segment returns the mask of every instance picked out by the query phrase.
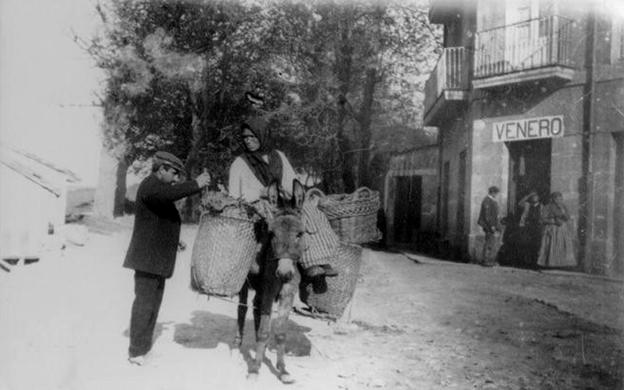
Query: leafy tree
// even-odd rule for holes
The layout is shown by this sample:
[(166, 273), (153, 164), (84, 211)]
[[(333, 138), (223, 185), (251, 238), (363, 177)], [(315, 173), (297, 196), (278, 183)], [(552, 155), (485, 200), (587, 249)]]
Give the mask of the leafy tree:
[[(105, 146), (115, 152), (121, 162), (118, 187), (120, 195), (124, 192), (125, 168), (135, 160), (144, 160), (157, 149), (166, 148), (187, 159), (187, 170), (193, 175), (206, 165), (218, 181), (224, 181), (227, 167), (237, 151), (236, 132), (241, 119), (248, 115), (262, 115), (269, 121), (276, 145), (287, 152), (296, 166), (323, 179), (325, 190), (331, 192), (350, 191), (360, 185), (370, 185), (369, 166), (373, 152), (387, 150), (396, 131), (417, 125), (421, 107), (423, 76), (432, 66), (431, 59), (437, 49), (436, 34), (427, 23), (425, 6), (417, 1), (409, 4), (372, 2), (337, 3), (325, 1), (220, 1), (110, 0), (106, 7), (98, 6), (104, 26), (102, 33), (91, 40), (88, 49), (108, 75), (103, 100), (105, 119), (104, 134)], [(266, 103), (260, 110), (253, 110), (242, 96), (248, 89), (262, 94)], [(186, 217), (192, 217), (193, 204), (189, 200)]]

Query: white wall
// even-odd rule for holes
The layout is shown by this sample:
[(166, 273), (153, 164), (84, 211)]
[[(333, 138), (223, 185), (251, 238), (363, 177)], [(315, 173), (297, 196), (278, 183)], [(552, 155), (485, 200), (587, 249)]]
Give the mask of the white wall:
[(4, 165), (0, 165), (0, 199), (3, 199), (0, 203), (0, 258), (13, 257), (38, 256), (47, 233), (49, 223), (56, 224), (55, 228), (61, 227), (58, 218), (62, 214), (64, 220), (64, 211), (65, 207), (63, 197), (58, 197)]

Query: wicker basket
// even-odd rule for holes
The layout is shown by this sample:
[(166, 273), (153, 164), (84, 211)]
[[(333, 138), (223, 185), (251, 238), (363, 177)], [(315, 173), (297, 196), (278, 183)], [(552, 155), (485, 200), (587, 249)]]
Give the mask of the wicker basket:
[[(332, 262), (332, 267), (338, 271), (339, 275), (335, 277), (328, 277), (320, 279), (320, 281), (314, 282), (307, 280), (302, 283), (300, 291), (301, 299), (312, 308), (320, 312), (327, 313), (329, 317), (336, 319), (341, 317), (350, 300), (352, 299), (356, 286), (361, 264), (362, 250), (361, 246), (344, 243), (340, 243), (337, 253), (337, 257)], [(317, 282), (321, 282), (319, 287)]]
[(301, 263), (304, 268), (330, 263), (334, 260), (339, 243), (339, 239), (336, 232), (332, 228), (325, 214), (319, 210), (318, 205), (319, 201), (325, 197), (324, 193), (318, 189), (312, 188), (306, 194), (305, 201), (302, 210), (302, 217), (306, 231), (304, 235), (305, 245), (307, 249), (302, 253)]
[(361, 187), (352, 194), (348, 194), (330, 195), (322, 199), (319, 203), (319, 207), (327, 216), (332, 227), (342, 241), (358, 244), (380, 240), (382, 236), (377, 226), (377, 216), (380, 206), (379, 192), (370, 190), (366, 187)]
[(242, 287), (258, 249), (254, 228), (255, 220), (247, 218), (243, 212), (236, 211), (218, 215), (202, 214), (191, 257), (191, 289), (204, 294), (230, 297), (236, 295)]

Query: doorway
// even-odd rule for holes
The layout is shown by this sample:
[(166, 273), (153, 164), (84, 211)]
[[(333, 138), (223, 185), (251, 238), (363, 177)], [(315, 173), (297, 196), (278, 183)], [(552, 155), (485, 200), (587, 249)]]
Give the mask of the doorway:
[(396, 191), (394, 217), (394, 241), (401, 243), (409, 243), (415, 240), (415, 233), (420, 229), (421, 219), (422, 176), (400, 176), (396, 178)]
[(507, 144), (510, 155), (510, 174), (508, 200), (508, 211), (509, 215), (517, 216), (517, 204), (519, 200), (533, 190), (537, 191), (541, 201), (545, 203), (548, 199), (551, 191), (550, 187), (551, 179), (551, 163), (552, 143), (551, 139), (542, 139), (538, 140), (522, 141), (510, 142)]
[(467, 151), (463, 150), (459, 156), (458, 189), (457, 221), (457, 225), (456, 231), (458, 244), (460, 248), (460, 253), (463, 252), (466, 246), (465, 239), (465, 206), (467, 186), (466, 184), (467, 164)]

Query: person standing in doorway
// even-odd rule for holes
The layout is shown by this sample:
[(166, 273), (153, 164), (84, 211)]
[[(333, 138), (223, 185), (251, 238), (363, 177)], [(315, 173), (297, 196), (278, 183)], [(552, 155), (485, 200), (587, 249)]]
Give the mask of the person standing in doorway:
[(541, 241), (542, 231), (542, 227), (540, 219), (542, 206), (537, 191), (532, 191), (520, 200), (519, 205), (522, 209), (522, 213), (520, 218), (519, 225), (521, 236), (521, 246), (520, 248), (523, 265), (534, 268), (537, 264), (537, 259), (539, 252)]
[(478, 223), (483, 229), (485, 234), (485, 239), (482, 256), (482, 265), (487, 266), (492, 266), (497, 265), (496, 257), (499, 247), (500, 236), (502, 229), (499, 219), (499, 206), (496, 198), (500, 191), (498, 187), (493, 186), (488, 189), (488, 195), (482, 200)]
[(135, 218), (132, 236), (123, 266), (135, 271), (134, 278), (135, 298), (132, 307), (130, 325), (129, 361), (133, 364), (140, 365), (145, 364), (145, 357), (152, 347), (153, 334), (163, 296), (166, 279), (172, 277), (179, 240), (181, 221), (175, 201), (199, 192), (210, 183), (210, 175), (205, 171), (195, 179), (178, 184), (180, 173), (184, 173), (184, 166), (181, 160), (171, 153), (160, 151), (153, 156), (152, 173), (140, 183), (136, 198)]
[(572, 238), (568, 224), (570, 218), (566, 207), (563, 202), (563, 195), (559, 192), (553, 192), (549, 203), (543, 207), (541, 215), (541, 221), (544, 226), (538, 260), (538, 265), (544, 267), (572, 267), (577, 265), (574, 250)]

